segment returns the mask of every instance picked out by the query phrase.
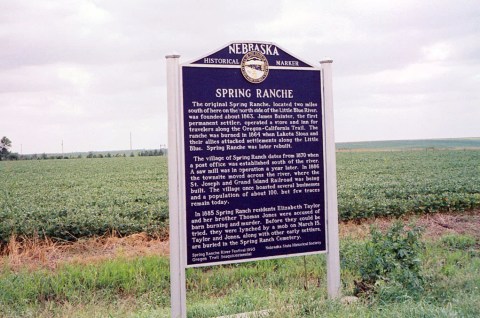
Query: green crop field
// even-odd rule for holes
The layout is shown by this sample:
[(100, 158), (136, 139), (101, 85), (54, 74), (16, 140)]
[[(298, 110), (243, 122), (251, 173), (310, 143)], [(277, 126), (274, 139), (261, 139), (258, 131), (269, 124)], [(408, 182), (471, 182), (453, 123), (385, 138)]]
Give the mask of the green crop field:
[(338, 189), (338, 195), (340, 216), (343, 220), (363, 218), (378, 216), (402, 215), (411, 212), (424, 213), (446, 211), (464, 211), (480, 206), (480, 151), (405, 151), (401, 152), (365, 152), (337, 153)]
[(40, 160), (9, 162), (0, 162), (0, 173), (2, 181), (0, 187), (0, 240), (6, 241), (11, 234), (32, 236), (36, 234), (64, 240), (74, 240), (80, 237), (102, 235), (109, 231), (115, 230), (120, 234), (128, 234), (145, 231), (151, 234), (161, 233), (168, 218), (168, 185), (166, 157), (128, 157), (122, 158), (56, 160)]
[[(164, 234), (168, 221), (167, 157), (127, 157), (120, 158), (53, 160), (40, 160), (0, 162), (0, 242), (6, 242), (12, 234), (19, 236), (45, 236), (62, 240), (70, 240), (104, 234), (113, 230), (123, 235), (139, 232), (146, 232), (152, 235)], [(341, 152), (337, 154), (339, 208), (341, 218), (345, 220), (379, 216), (400, 215), (411, 212), (461, 211), (480, 207), (480, 150), (457, 151), (349, 152)]]

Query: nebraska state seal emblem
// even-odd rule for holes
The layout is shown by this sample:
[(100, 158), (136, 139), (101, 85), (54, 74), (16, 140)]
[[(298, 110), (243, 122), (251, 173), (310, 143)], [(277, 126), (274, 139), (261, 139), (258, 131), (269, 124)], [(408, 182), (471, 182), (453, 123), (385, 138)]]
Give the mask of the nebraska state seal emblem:
[(241, 63), (241, 71), (246, 80), (252, 83), (260, 83), (264, 81), (268, 75), (269, 69), (268, 61), (262, 53), (258, 51), (250, 51), (243, 56)]

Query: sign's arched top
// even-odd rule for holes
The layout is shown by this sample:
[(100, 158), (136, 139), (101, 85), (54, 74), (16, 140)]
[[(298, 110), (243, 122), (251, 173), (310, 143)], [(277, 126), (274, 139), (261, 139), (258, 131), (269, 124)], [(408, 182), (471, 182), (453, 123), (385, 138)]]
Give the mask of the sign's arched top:
[[(187, 64), (198, 65), (223, 66), (226, 67), (242, 67), (242, 73), (243, 71), (242, 61), (247, 57), (249, 59), (254, 56), (258, 57), (262, 56), (264, 58), (259, 58), (259, 61), (263, 61), (263, 65), (267, 65), (267, 68), (316, 68), (310, 64), (300, 59), (289, 53), (275, 44), (268, 42), (263, 42), (248, 41), (244, 42), (232, 42), (208, 55), (193, 61)], [(252, 72), (257, 74), (249, 77), (253, 79), (254, 84), (257, 76), (261, 79), (264, 73), (260, 72)], [(250, 81), (248, 77), (245, 78)]]

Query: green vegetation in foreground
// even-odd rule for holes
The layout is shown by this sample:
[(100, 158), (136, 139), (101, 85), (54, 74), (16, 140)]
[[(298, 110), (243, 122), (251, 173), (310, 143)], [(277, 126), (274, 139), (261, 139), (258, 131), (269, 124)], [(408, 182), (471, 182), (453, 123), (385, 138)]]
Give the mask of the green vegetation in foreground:
[[(66, 240), (105, 234), (113, 229), (122, 236), (143, 231), (153, 235), (160, 234), (166, 229), (168, 216), (167, 157), (127, 157), (94, 159), (0, 162), (0, 242), (7, 242), (12, 234), (30, 236), (37, 235)], [(338, 188), (340, 218), (344, 220), (364, 218), (375, 216), (402, 215), (409, 212), (425, 213), (443, 211), (462, 211), (480, 206), (480, 151), (462, 151), (358, 152), (337, 152)]]
[[(423, 282), (421, 289), (413, 290), (400, 285), (393, 280), (384, 281), (375, 287), (375, 293), (351, 305), (343, 305), (338, 301), (326, 300), (326, 275), (324, 254), (306, 257), (308, 289), (304, 290), (305, 276), (303, 257), (299, 257), (231, 265), (191, 269), (187, 270), (188, 316), (194, 318), (210, 317), (266, 309), (276, 309), (269, 317), (281, 318), (290, 317), (480, 317), (480, 259), (479, 242), (467, 235), (448, 235), (436, 241), (426, 241), (420, 256), (423, 265), (420, 272)], [(120, 258), (96, 264), (80, 265), (71, 264), (62, 266), (54, 271), (46, 270), (12, 272), (6, 264), (0, 271), (0, 317), (169, 317), (169, 276), (168, 259), (161, 257), (144, 257), (130, 260)], [(341, 242), (341, 264), (344, 295), (352, 295), (355, 281), (361, 280), (361, 266), (368, 255), (368, 242), (348, 237)]]

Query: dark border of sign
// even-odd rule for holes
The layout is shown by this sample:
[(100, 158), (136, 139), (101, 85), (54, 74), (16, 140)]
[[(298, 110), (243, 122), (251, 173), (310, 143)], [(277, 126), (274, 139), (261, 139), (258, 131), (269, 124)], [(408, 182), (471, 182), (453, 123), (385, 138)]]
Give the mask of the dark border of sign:
[[(328, 239), (327, 185), (326, 148), (326, 143), (328, 136), (326, 135), (325, 112), (324, 85), (324, 76), (321, 68), (317, 67), (298, 67), (276, 66), (271, 66), (270, 69), (275, 70), (306, 71), (320, 71), (321, 114), (322, 125), (323, 165), (324, 202), (325, 250), (321, 250), (303, 253), (293, 253), (262, 257), (219, 261), (197, 264), (187, 264), (188, 253), (187, 248), (186, 223), (186, 198), (185, 149), (184, 142), (185, 138), (184, 133), (184, 102), (183, 79), (183, 67), (207, 68), (240, 69), (240, 65), (197, 64), (191, 64), (202, 58), (196, 58), (196, 59), (180, 64), (179, 75), (180, 100), (179, 98), (180, 110), (179, 108), (181, 122), (178, 127), (181, 144), (179, 148), (179, 165), (180, 173), (179, 188), (181, 189), (179, 199), (185, 209), (180, 211), (180, 228), (182, 240), (182, 256), (184, 260), (185, 268), (191, 268), (231, 264), (249, 262), (272, 259), (277, 259), (291, 257), (312, 255), (328, 253), (329, 244)], [(273, 43), (249, 41), (243, 42), (231, 42), (221, 48), (221, 49), (233, 43), (265, 43), (274, 45), (293, 57), (298, 58)], [(211, 53), (217, 52), (217, 49)]]

